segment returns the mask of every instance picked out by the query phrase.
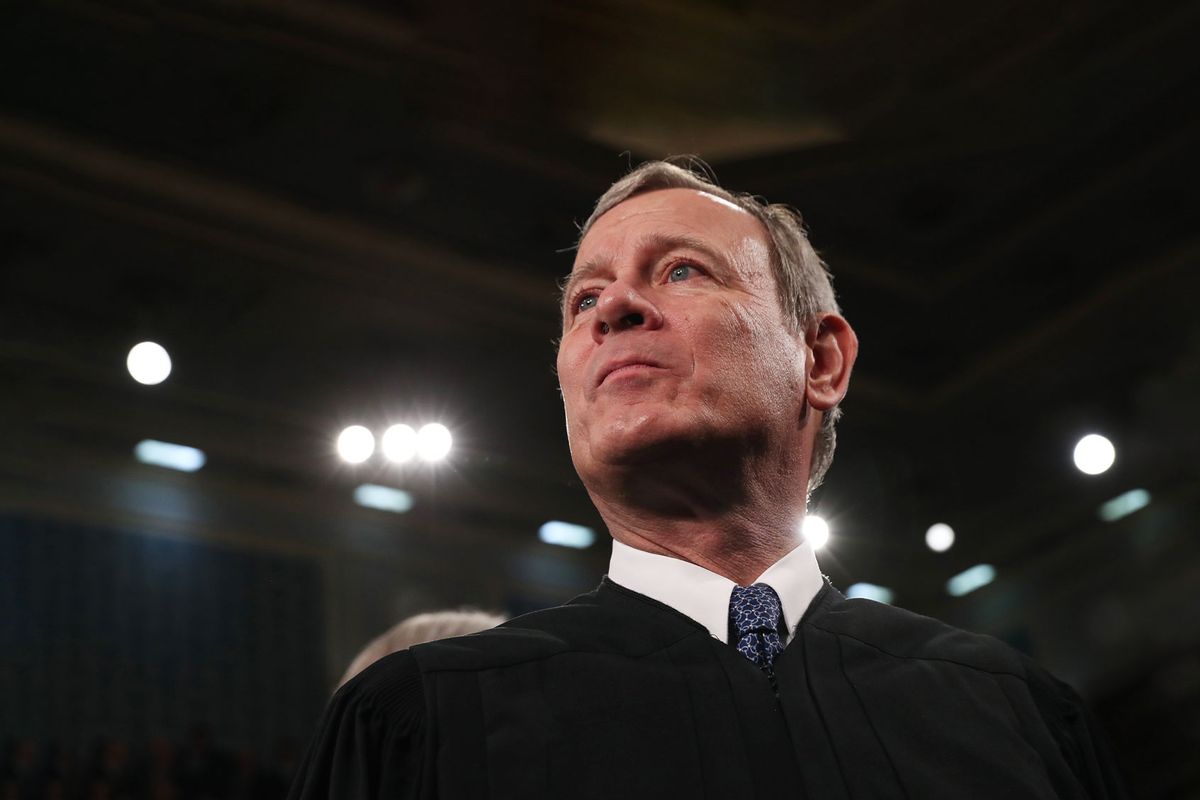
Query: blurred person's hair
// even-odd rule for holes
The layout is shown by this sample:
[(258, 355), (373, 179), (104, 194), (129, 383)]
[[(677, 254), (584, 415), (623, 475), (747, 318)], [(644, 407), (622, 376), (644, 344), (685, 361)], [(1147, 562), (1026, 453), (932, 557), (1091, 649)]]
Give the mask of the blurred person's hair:
[(492, 628), (506, 621), (506, 617), (495, 613), (472, 609), (460, 609), (422, 613), (401, 621), (386, 632), (373, 640), (355, 657), (338, 683), (338, 689), (364, 669), (385, 656), (418, 644), (473, 633)]
[[(766, 202), (761, 198), (746, 193), (732, 192), (719, 186), (705, 163), (697, 157), (682, 156), (642, 164), (617, 181), (599, 198), (592, 213), (581, 227), (578, 242), (582, 241), (596, 221), (615, 206), (635, 196), (663, 189), (683, 188), (698, 190), (722, 199), (753, 215), (767, 230), (771, 264), (784, 317), (797, 333), (807, 329), (821, 312), (840, 312), (828, 268), (810, 244), (801, 213), (791, 206)], [(812, 493), (820, 484), (831, 463), (836, 444), (836, 424), (842, 413), (839, 406), (825, 412), (812, 456), (808, 491)]]

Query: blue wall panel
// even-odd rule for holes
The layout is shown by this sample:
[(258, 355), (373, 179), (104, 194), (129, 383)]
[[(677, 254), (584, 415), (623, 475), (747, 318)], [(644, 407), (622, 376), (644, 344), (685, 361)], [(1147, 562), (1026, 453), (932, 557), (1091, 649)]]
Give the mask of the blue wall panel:
[(266, 748), (285, 735), (305, 741), (326, 698), (320, 574), (316, 563), (301, 557), (246, 552), (215, 544), (50, 520), (0, 516), (0, 734), (82, 742), (103, 734), (140, 738), (153, 734), (182, 735), (192, 724), (205, 723), (225, 743)]

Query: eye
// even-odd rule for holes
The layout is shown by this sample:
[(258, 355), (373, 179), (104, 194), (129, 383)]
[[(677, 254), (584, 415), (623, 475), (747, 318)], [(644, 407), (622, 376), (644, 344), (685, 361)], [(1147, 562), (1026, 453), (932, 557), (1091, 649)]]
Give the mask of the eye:
[(597, 295), (588, 293), (577, 297), (574, 307), (576, 313), (580, 313), (589, 310), (595, 306), (598, 300)]
[(677, 282), (686, 280), (693, 276), (695, 269), (691, 264), (677, 264), (670, 269), (667, 276), (667, 282)]

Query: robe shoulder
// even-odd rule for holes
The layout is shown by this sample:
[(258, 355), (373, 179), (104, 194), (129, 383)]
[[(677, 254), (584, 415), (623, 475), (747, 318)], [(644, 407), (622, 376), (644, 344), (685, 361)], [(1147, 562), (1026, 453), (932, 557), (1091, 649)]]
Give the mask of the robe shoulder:
[(1021, 687), (1015, 690), (1027, 698), (1088, 798), (1123, 798), (1128, 796), (1106, 737), (1075, 690), (1023, 654), (993, 637), (962, 630), (930, 617), (864, 599), (848, 599), (828, 588), (815, 602), (801, 624), (850, 640), (876, 652), (879, 662), (933, 662), (949, 669), (963, 669), (1003, 680), (999, 685)]
[(566, 653), (619, 653), (636, 659), (667, 649), (687, 637), (710, 638), (707, 629), (673, 609), (606, 580), (596, 590), (579, 596), (565, 604), (521, 615), (493, 629), (415, 646), (411, 649), (423, 673), (494, 669), (547, 659)]
[(288, 800), (312, 800), (393, 798), (397, 800), (420, 797), (424, 771), (426, 728), (426, 707), (420, 672), (410, 652), (405, 651), (385, 657), (367, 668), (338, 691), (327, 707), (291, 788)]
[(899, 608), (865, 599), (846, 599), (836, 591), (826, 590), (817, 599), (802, 623), (841, 637), (846, 637), (878, 650), (882, 656), (900, 659), (943, 661), (986, 672), (1013, 675), (1024, 679), (1032, 662), (1014, 649), (993, 637), (959, 629), (938, 620)]

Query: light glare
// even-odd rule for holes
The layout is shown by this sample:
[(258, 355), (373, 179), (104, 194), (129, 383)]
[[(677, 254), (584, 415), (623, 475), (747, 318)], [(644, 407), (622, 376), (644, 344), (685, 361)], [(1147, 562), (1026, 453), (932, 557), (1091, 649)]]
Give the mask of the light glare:
[(355, 502), (365, 507), (396, 513), (404, 513), (410, 510), (415, 503), (411, 493), (390, 487), (372, 484), (363, 484), (355, 488), (354, 493)]
[(929, 549), (935, 552), (944, 552), (954, 545), (955, 537), (955, 533), (950, 525), (943, 523), (935, 523), (926, 530), (925, 540)]
[(595, 533), (590, 527), (559, 521), (549, 521), (541, 526), (539, 530), (539, 539), (544, 543), (581, 549), (591, 546), (595, 540)]
[(1135, 489), (1124, 493), (1102, 504), (1098, 510), (1099, 517), (1105, 522), (1114, 522), (1147, 506), (1151, 500), (1149, 492), (1143, 489)]
[(364, 462), (373, 454), (375, 447), (374, 435), (366, 428), (360, 425), (352, 425), (342, 431), (337, 440), (337, 450), (340, 457), (348, 463), (355, 464)]
[(144, 385), (155, 385), (161, 383), (169, 376), (172, 366), (171, 359), (165, 348), (156, 342), (144, 341), (134, 346), (129, 352), (127, 358), (127, 369), (134, 380)]
[(1095, 475), (1102, 474), (1110, 468), (1115, 461), (1115, 448), (1110, 440), (1100, 434), (1088, 434), (1080, 439), (1074, 448), (1073, 455), (1075, 466), (1082, 472), (1089, 475)]
[(416, 446), (418, 457), (427, 462), (436, 462), (445, 458), (452, 446), (452, 439), (450, 431), (443, 425), (439, 423), (430, 423), (421, 427), (417, 434), (417, 441)]
[(829, 524), (823, 518), (815, 514), (807, 514), (803, 521), (801, 531), (804, 536), (814, 551), (822, 549), (827, 544), (830, 534)]
[(176, 470), (188, 472), (194, 472), (202, 468), (206, 462), (206, 454), (201, 450), (193, 447), (150, 439), (139, 442), (134, 449), (136, 460), (144, 463)]
[(889, 588), (865, 582), (860, 582), (852, 585), (847, 589), (845, 597), (850, 598), (862, 598), (885, 604), (891, 604), (894, 598), (894, 593)]
[(947, 581), (946, 588), (949, 594), (956, 597), (960, 597), (989, 584), (995, 579), (996, 571), (990, 564), (978, 564), (954, 576)]
[(382, 450), (386, 458), (393, 463), (405, 463), (410, 461), (416, 456), (418, 447), (418, 434), (412, 427), (406, 424), (397, 424), (389, 427), (383, 435), (381, 442)]

